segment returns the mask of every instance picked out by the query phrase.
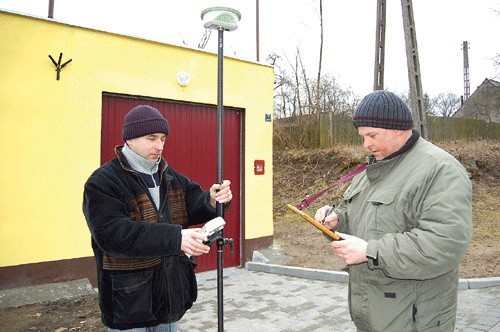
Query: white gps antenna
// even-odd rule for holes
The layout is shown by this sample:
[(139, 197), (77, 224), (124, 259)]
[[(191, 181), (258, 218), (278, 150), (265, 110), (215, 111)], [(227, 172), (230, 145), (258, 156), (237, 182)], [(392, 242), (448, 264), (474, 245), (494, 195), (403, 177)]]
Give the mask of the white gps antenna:
[(237, 24), (241, 18), (240, 12), (234, 9), (226, 7), (211, 7), (206, 9), (201, 12), (201, 19), (203, 20), (205, 28), (219, 30), (232, 31), (237, 29)]

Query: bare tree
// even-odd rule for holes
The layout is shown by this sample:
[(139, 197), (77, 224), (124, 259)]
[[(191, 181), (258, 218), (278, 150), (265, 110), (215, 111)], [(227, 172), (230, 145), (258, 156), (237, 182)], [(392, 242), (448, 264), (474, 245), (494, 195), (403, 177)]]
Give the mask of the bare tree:
[(321, 123), (321, 92), (320, 94), (321, 78), (322, 61), (323, 51), (323, 41), (324, 43), (323, 37), (324, 33), (323, 22), (323, 1), (321, 0), (319, 2), (320, 29), (320, 39), (319, 58), (316, 89), (316, 110), (317, 114), (318, 132), (318, 147), (321, 146), (322, 128)]
[(296, 96), (295, 98), (296, 84), (281, 65), (283, 60), (281, 56), (275, 53), (271, 53), (267, 58), (267, 62), (274, 67), (274, 118), (284, 118), (294, 116), (296, 111)]
[(318, 121), (320, 118), (320, 112), (321, 114), (320, 105), (320, 100), (321, 96), (320, 92), (321, 80), (322, 58), (323, 54), (323, 38), (324, 34), (323, 21), (323, 1), (321, 0), (319, 2), (320, 29), (320, 37), (319, 58), (318, 71), (317, 75), (316, 90), (316, 111), (318, 115)]
[(493, 64), (496, 70), (496, 77), (500, 77), (500, 53), (496, 53), (498, 54), (493, 58)]
[[(434, 115), (435, 103), (436, 103), (435, 98), (431, 99), (428, 93), (424, 93), (422, 99), (425, 111), (427, 116), (429, 116)], [(410, 100), (409, 91), (405, 92), (407, 93), (399, 93), (397, 94), (409, 107), (410, 105)]]
[(320, 83), (319, 100), (320, 98), (320, 109), (324, 112), (331, 112), (334, 114), (351, 114), (358, 100), (350, 89), (343, 89), (332, 75), (327, 74), (322, 77)]
[(300, 80), (297, 81), (297, 86), (300, 86), (301, 81), (304, 87), (303, 90), (306, 95), (306, 104), (304, 105), (307, 110), (306, 114), (313, 114), (314, 112), (315, 104), (313, 98), (314, 93), (311, 88), (311, 83), (307, 75), (306, 69), (303, 63), (299, 48), (297, 46), (296, 59), (296, 73), (298, 73), (299, 66), (300, 64), (300, 70), (302, 75)]
[(433, 99), (432, 104), (434, 107), (433, 111), (436, 115), (444, 117), (450, 117), (457, 111), (460, 106), (460, 98), (455, 94), (451, 92), (444, 93), (440, 93)]

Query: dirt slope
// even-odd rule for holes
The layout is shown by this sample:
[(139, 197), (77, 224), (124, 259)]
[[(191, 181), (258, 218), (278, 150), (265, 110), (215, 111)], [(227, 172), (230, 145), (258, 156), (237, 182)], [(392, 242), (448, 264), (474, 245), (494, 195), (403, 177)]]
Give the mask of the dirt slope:
[[(341, 270), (346, 265), (334, 256), (327, 242), (319, 231), (284, 207), (288, 203), (294, 205), (298, 203), (304, 198), (330, 186), (364, 160), (365, 152), (361, 147), (343, 147), (326, 150), (287, 150), (274, 152), (274, 246), (294, 258), (289, 265), (330, 270)], [(498, 209), (500, 201), (500, 142), (488, 141), (478, 141), (474, 142), (452, 142), (436, 144), (457, 158), (467, 168), (473, 183), (473, 239), (469, 250), (461, 266), (461, 278), (471, 278), (500, 276), (500, 268), (498, 264), (500, 256), (500, 213)], [(340, 188), (329, 191), (304, 212), (313, 216), (318, 207), (336, 202), (349, 183), (347, 183)]]

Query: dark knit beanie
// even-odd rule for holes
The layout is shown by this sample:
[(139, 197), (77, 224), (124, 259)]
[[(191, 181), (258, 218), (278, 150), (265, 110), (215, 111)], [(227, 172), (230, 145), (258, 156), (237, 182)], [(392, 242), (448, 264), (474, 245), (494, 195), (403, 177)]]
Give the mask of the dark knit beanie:
[(124, 116), (124, 123), (122, 131), (122, 139), (125, 141), (131, 139), (156, 133), (163, 133), (168, 136), (169, 132), (169, 126), (167, 121), (156, 108), (146, 105), (140, 105), (135, 107)]
[(381, 90), (377, 90), (365, 96), (356, 109), (353, 118), (353, 123), (356, 128), (361, 127), (370, 127), (390, 129), (403, 130), (413, 129), (413, 121), (411, 111), (404, 101), (392, 92)]

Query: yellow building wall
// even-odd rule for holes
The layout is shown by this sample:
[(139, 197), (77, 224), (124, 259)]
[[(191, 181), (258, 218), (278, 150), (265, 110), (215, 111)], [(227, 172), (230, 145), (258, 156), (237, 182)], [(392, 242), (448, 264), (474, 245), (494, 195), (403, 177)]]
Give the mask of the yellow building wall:
[[(217, 55), (205, 52), (78, 27), (47, 20), (0, 11), (0, 267), (91, 256), (90, 235), (81, 208), (84, 182), (100, 164), (101, 111), (102, 91), (211, 104), (217, 104)], [(272, 122), (265, 122), (265, 114), (273, 114), (273, 69), (268, 66), (225, 57), (224, 64), (224, 105), (244, 108), (244, 161), (242, 213), (245, 217), (245, 240), (273, 235), (272, 210)], [(60, 80), (56, 80), (56, 71), (48, 55), (57, 60), (63, 52), (62, 63), (73, 59), (61, 72)], [(265, 175), (253, 175), (253, 163), (255, 159), (265, 159), (266, 171)], [(190, 85), (182, 88), (175, 79), (179, 71), (190, 73)]]

